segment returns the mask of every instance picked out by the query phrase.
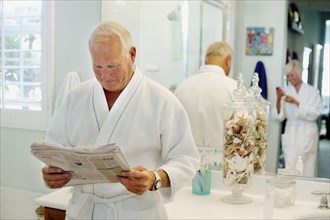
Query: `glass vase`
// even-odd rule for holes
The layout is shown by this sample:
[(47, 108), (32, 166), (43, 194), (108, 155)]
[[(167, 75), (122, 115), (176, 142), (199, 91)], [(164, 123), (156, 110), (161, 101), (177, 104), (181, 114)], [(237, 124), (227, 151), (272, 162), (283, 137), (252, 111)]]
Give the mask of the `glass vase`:
[(232, 102), (226, 104), (224, 108), (224, 158), (223, 179), (225, 184), (231, 188), (232, 193), (222, 198), (222, 201), (229, 203), (240, 204), (248, 203), (253, 200), (242, 194), (244, 188), (250, 184), (253, 173), (254, 146), (255, 144), (254, 134), (255, 130), (255, 112), (253, 106), (246, 102), (245, 99), (247, 95), (247, 91), (244, 87), (242, 74), (238, 74), (237, 83), (237, 87), (234, 91), (233, 94)]
[(270, 103), (261, 96), (262, 89), (259, 86), (259, 78), (257, 73), (254, 73), (252, 81), (252, 86), (249, 88), (248, 93), (246, 100), (249, 103), (254, 106), (256, 120), (255, 127), (256, 125), (255, 136), (255, 148), (254, 152), (255, 156), (253, 161), (254, 167), (254, 173), (259, 174), (265, 172), (266, 158), (267, 147), (268, 137), (268, 127), (269, 109)]

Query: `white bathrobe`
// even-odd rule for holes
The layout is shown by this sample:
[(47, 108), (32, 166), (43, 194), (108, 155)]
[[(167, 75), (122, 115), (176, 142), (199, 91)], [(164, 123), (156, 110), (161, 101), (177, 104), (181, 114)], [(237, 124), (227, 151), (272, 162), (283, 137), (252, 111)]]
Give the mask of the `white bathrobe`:
[(139, 219), (158, 219), (167, 217), (162, 198), (169, 199), (185, 184), (192, 179), (199, 164), (199, 156), (192, 135), (188, 118), (183, 107), (170, 91), (144, 76), (137, 68), (131, 80), (109, 112), (102, 85), (95, 79), (84, 82), (69, 93), (59, 109), (55, 114), (46, 136), (46, 141), (66, 146), (98, 146), (110, 143), (117, 143), (121, 148), (131, 167), (142, 165), (149, 170), (165, 169), (170, 179), (171, 187), (154, 192), (148, 191), (142, 196), (138, 196), (129, 192), (119, 183), (99, 184), (79, 186), (75, 187), (75, 192), (67, 209), (67, 219), (107, 219), (111, 218), (126, 219), (130, 218)]
[(299, 155), (301, 156), (303, 161), (303, 176), (316, 176), (317, 168), (317, 158), (318, 140), (319, 134), (316, 122), (317, 118), (320, 116), (323, 107), (321, 98), (319, 92), (309, 84), (303, 83), (298, 94), (292, 84), (283, 89), (286, 95), (291, 96), (300, 102), (299, 107), (297, 105), (285, 102), (284, 96), (281, 101), (281, 108), (278, 114), (275, 106), (272, 113), (274, 118), (280, 121), (287, 119), (284, 133), (281, 138), (285, 162), (285, 168), (290, 169), (294, 169)]
[(221, 162), (223, 158), (222, 151), (223, 153), (223, 140), (224, 136), (223, 132), (224, 120), (224, 107), (225, 103), (231, 102), (232, 94), (233, 90), (236, 89), (236, 80), (226, 76), (225, 73), (221, 67), (213, 65), (203, 65), (198, 73), (190, 77), (181, 83), (176, 90), (175, 94), (178, 98), (185, 108), (190, 121), (195, 142), (200, 151), (201, 152), (208, 149), (214, 150), (214, 152), (209, 152), (208, 158), (208, 162), (213, 164)]

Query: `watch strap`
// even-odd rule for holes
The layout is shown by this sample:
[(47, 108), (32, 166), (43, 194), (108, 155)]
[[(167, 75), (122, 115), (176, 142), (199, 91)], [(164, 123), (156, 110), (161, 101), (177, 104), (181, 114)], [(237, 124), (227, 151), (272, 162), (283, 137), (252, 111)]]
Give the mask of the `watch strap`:
[(161, 188), (162, 183), (161, 182), (161, 178), (157, 171), (152, 171), (155, 176), (155, 180), (150, 190), (151, 191), (155, 191)]

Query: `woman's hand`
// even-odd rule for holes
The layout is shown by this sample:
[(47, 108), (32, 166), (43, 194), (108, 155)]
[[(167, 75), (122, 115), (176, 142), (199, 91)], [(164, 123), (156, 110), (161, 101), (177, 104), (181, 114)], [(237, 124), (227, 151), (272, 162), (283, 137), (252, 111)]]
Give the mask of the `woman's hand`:
[(285, 99), (286, 102), (294, 104), (298, 106), (299, 106), (299, 102), (294, 98), (290, 96), (286, 96)]
[(276, 105), (277, 113), (280, 113), (281, 105), (281, 100), (284, 95), (285, 97), (285, 94), (283, 90), (279, 87), (276, 87), (276, 92), (277, 98)]
[(279, 87), (276, 87), (276, 92), (277, 98), (280, 100), (284, 95), (285, 97), (285, 94), (283, 90)]

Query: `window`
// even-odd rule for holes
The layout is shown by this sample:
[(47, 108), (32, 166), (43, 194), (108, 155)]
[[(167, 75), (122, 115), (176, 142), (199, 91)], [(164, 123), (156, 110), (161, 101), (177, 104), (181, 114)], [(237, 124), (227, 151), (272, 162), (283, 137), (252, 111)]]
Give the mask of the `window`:
[(49, 120), (51, 111), (51, 96), (53, 86), (49, 83), (52, 81), (53, 63), (52, 47), (53, 31), (53, 13), (52, 8), (53, 1), (44, 1), (40, 0), (30, 1), (18, 1), (4, 0), (0, 2), (1, 15), (1, 36), (0, 40), (1, 44), (0, 63), (0, 96), (1, 118), (1, 126), (38, 129), (45, 129)]
[[(330, 88), (329, 84), (330, 80), (329, 74), (330, 75), (329, 69), (330, 69), (329, 61), (330, 57), (330, 20), (328, 20), (326, 21), (325, 36), (324, 50), (323, 53), (324, 53), (323, 58), (323, 72), (322, 91), (322, 95), (325, 96), (330, 96)], [(329, 100), (328, 101), (329, 103)]]
[(330, 66), (329, 62), (330, 56), (330, 20), (327, 20), (325, 26), (325, 38), (323, 54), (323, 64), (322, 83), (322, 89), (321, 91), (323, 102), (324, 107), (323, 112), (324, 115), (329, 115), (330, 113), (330, 84), (329, 86), (330, 80)]
[(313, 50), (307, 47), (304, 47), (303, 56), (303, 61), (302, 65), (303, 67), (302, 78), (303, 82), (308, 83), (308, 71), (309, 67), (310, 57), (312, 51)]

